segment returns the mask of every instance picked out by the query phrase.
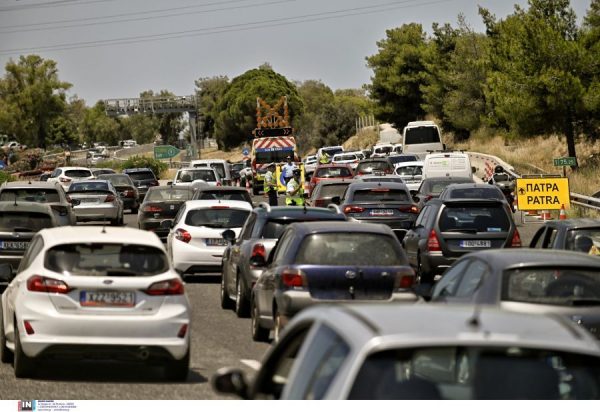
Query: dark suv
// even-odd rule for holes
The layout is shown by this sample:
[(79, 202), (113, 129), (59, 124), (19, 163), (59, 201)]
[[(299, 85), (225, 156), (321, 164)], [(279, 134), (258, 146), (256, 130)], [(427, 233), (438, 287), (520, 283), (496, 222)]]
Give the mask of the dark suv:
[(237, 240), (225, 249), (222, 260), (221, 307), (225, 309), (232, 307), (235, 303), (235, 310), (239, 317), (245, 317), (249, 315), (250, 301), (250, 292), (261, 273), (271, 250), (287, 225), (296, 222), (319, 221), (345, 221), (346, 217), (335, 207), (327, 208), (305, 207), (271, 207), (262, 202), (258, 207), (253, 210), (245, 223)]
[(512, 217), (508, 203), (503, 200), (462, 199), (450, 200), (432, 199), (425, 205), (411, 229), (407, 233), (402, 242), (405, 248), (409, 261), (416, 270), (422, 283), (431, 283), (436, 274), (440, 274), (458, 258), (467, 253), (480, 250), (521, 246), (520, 236)]
[(155, 186), (159, 186), (159, 182), (151, 169), (147, 168), (134, 168), (130, 169), (124, 169), (123, 173), (128, 175), (132, 179), (135, 186), (138, 189), (139, 203), (142, 203), (147, 192), (150, 187)]
[(386, 174), (394, 174), (394, 167), (392, 163), (386, 158), (371, 158), (362, 160), (357, 164), (355, 171), (355, 175), (373, 174), (377, 171), (380, 171)]

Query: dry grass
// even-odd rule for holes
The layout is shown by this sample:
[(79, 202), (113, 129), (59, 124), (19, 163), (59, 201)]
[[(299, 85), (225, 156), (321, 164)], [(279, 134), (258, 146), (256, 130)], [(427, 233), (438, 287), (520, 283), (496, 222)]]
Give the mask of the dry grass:
[(351, 137), (342, 145), (346, 151), (357, 150), (369, 149), (376, 144), (379, 138), (378, 133), (373, 130), (362, 130), (356, 135)]

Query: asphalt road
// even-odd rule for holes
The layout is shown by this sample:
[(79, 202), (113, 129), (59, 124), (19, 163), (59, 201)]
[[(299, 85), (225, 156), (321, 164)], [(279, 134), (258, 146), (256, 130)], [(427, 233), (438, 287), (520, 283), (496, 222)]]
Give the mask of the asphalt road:
[[(251, 375), (257, 364), (262, 358), (269, 345), (252, 341), (250, 333), (250, 319), (237, 319), (233, 311), (221, 310), (219, 300), (219, 275), (215, 273), (202, 276), (194, 280), (188, 279), (186, 287), (193, 311), (191, 329), (191, 369), (186, 383), (170, 383), (163, 378), (161, 369), (128, 365), (89, 363), (84, 364), (54, 363), (41, 364), (36, 379), (15, 379), (12, 365), (0, 364), (0, 399), (185, 399), (216, 399), (223, 398), (213, 392), (209, 383), (211, 375), (218, 369), (225, 366), (241, 367)], [(528, 244), (539, 224), (518, 225), (524, 245)], [(125, 214), (125, 224), (137, 227), (137, 215)], [(255, 202), (267, 200), (260, 196), (256, 196)]]

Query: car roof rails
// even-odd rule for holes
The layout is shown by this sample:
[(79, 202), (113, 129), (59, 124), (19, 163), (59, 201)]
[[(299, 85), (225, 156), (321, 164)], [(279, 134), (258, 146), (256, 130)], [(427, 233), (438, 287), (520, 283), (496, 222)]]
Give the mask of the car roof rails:
[(336, 212), (338, 214), (343, 214), (338, 204), (330, 203), (327, 207), (327, 208), (332, 210)]
[(268, 203), (264, 202), (261, 202), (256, 206), (263, 209), (265, 209), (266, 212), (271, 212), (271, 207)]

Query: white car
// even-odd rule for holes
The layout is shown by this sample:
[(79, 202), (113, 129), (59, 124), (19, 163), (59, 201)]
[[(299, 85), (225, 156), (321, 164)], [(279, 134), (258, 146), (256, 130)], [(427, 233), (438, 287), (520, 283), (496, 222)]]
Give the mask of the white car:
[(364, 154), (361, 158), (357, 153), (342, 152), (344, 153), (339, 153), (334, 155), (330, 163), (341, 164), (347, 164), (354, 169), (356, 169), (358, 162), (364, 158)]
[(307, 176), (312, 174), (315, 170), (318, 165), (318, 159), (316, 155), (310, 155), (306, 157), (305, 156), (304, 163), (305, 173)]
[(50, 176), (47, 181), (51, 183), (57, 183), (61, 184), (66, 191), (69, 187), (73, 182), (89, 180), (95, 179), (95, 177), (90, 169), (85, 167), (59, 167), (54, 170)]
[(404, 162), (399, 164), (395, 169), (395, 174), (401, 177), (407, 186), (410, 191), (414, 190), (418, 190), (420, 186), (423, 179), (422, 172), (424, 162), (420, 161), (414, 161), (412, 162)]
[(231, 229), (238, 236), (253, 207), (246, 201), (214, 200), (195, 200), (185, 202), (180, 209), (172, 224), (171, 230), (167, 238), (167, 248), (175, 269), (181, 274), (185, 275), (209, 271), (220, 271), (223, 252), (228, 244), (222, 235), (224, 231)]
[(216, 171), (210, 167), (192, 167), (190, 168), (183, 168), (178, 170), (172, 183), (173, 186), (190, 186), (197, 181), (201, 181), (206, 183), (211, 186), (221, 186), (220, 180), (217, 175)]
[[(190, 308), (181, 277), (172, 269), (162, 242), (155, 234), (137, 229), (89, 226), (85, 227), (64, 227), (40, 230), (33, 238), (21, 262), (15, 278), (11, 280), (1, 299), (2, 315), (0, 325), (0, 356), (3, 363), (14, 359), (15, 377), (27, 377), (43, 366), (41, 360), (51, 358), (124, 360), (164, 365), (167, 378), (174, 380), (185, 380), (188, 373), (190, 354)], [(8, 277), (7, 265), (0, 265), (0, 277)]]

